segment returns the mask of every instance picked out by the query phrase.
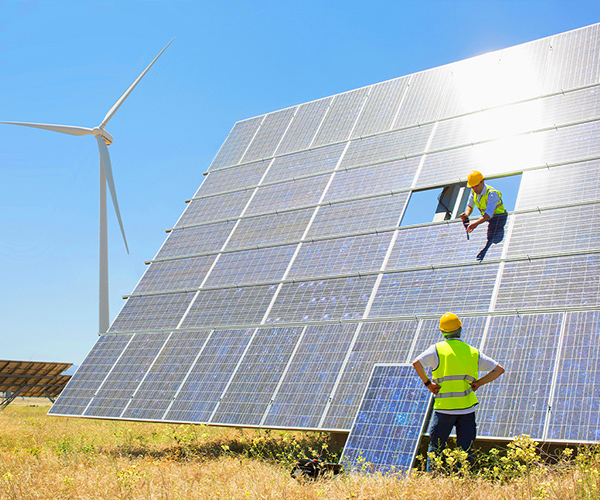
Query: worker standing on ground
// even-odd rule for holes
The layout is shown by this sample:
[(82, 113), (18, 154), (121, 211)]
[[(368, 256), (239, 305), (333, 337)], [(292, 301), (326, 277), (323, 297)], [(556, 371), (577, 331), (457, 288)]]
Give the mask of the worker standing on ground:
[(502, 226), (506, 223), (507, 213), (502, 202), (501, 193), (491, 186), (485, 184), (483, 175), (478, 171), (472, 171), (467, 178), (467, 183), (471, 190), (471, 194), (469, 198), (465, 212), (458, 216), (467, 223), (475, 205), (481, 213), (481, 218), (469, 224), (466, 228), (467, 233), (471, 232), (478, 226), (486, 221), (490, 221), (488, 228), (488, 240), (490, 232), (495, 233), (498, 226)]
[[(494, 380), (504, 373), (504, 368), (494, 360), (481, 353), (475, 348), (460, 340), (462, 329), (462, 323), (456, 314), (446, 313), (440, 319), (439, 327), (446, 340), (431, 346), (415, 359), (413, 366), (426, 387), (435, 395), (434, 410), (429, 430), (430, 442), (428, 451), (438, 456), (445, 447), (453, 427), (456, 427), (457, 446), (468, 453), (469, 463), (473, 464), (473, 445), (476, 435), (475, 407), (479, 402), (474, 392), (481, 386)], [(427, 467), (429, 473), (433, 470), (431, 459), (428, 452)], [(425, 371), (425, 366), (432, 369), (432, 380), (429, 379)], [(487, 373), (479, 379), (479, 371)]]

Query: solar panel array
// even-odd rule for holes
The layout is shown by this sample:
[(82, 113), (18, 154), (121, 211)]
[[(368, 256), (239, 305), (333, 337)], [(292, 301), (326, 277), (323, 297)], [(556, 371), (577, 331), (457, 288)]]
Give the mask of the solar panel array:
[(71, 363), (36, 362), (30, 361), (0, 360), (0, 391), (3, 395), (0, 409), (4, 409), (11, 402), (18, 397), (46, 397), (52, 400), (58, 396), (65, 387), (72, 376), (62, 374), (71, 367)]
[[(436, 318), (450, 310), (464, 318), (466, 339), (503, 364), (508, 373), (481, 393), (480, 437), (509, 438), (524, 432), (539, 440), (588, 442), (600, 439), (599, 390), (582, 384), (599, 376), (600, 308), (600, 235), (595, 227), (600, 208), (600, 24), (591, 26), (237, 122), (217, 154), (202, 183), (108, 331), (99, 340), (50, 412), (56, 415), (349, 432), (375, 363), (406, 363), (439, 337)], [(490, 178), (521, 174), (520, 188), (500, 243), (493, 244), (481, 263), (474, 258), (487, 241), (483, 225), (467, 239), (459, 220), (408, 226), (401, 224), (412, 192), (463, 183), (473, 168)]]
[(433, 398), (431, 392), (424, 388), (420, 378), (416, 377), (411, 364), (375, 364), (372, 374), (355, 421), (344, 448), (341, 462), (351, 471), (366, 473), (399, 474), (408, 472), (413, 468), (421, 437), (425, 430), (428, 415), (431, 409)]

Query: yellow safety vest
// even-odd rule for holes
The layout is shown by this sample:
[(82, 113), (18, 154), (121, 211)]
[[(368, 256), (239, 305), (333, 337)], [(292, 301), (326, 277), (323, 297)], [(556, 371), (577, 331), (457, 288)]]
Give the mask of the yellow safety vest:
[(479, 195), (473, 191), (473, 197), (474, 203), (480, 211), (482, 216), (485, 214), (487, 208), (488, 198), (490, 192), (494, 192), (498, 194), (499, 201), (494, 212), (494, 215), (506, 212), (502, 202), (501, 193), (497, 190), (489, 185), (485, 184), (485, 190)]
[(478, 371), (479, 351), (475, 348), (458, 339), (449, 339), (435, 344), (439, 360), (439, 365), (433, 372), (432, 381), (442, 387), (435, 397), (434, 410), (454, 410), (470, 408), (478, 404), (478, 400), (470, 384), (478, 379)]

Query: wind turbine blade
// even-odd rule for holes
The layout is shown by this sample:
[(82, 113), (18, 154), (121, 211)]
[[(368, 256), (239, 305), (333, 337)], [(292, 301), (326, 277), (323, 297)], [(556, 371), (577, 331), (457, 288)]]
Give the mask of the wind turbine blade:
[(103, 129), (133, 90), (139, 82), (152, 66), (161, 55), (172, 42), (175, 39), (173, 38), (162, 50), (152, 61), (125, 92), (119, 99), (112, 107), (107, 114), (102, 122), (99, 126), (100, 129)]
[(127, 242), (121, 217), (116, 193), (108, 149), (101, 136), (97, 135), (96, 138), (98, 143), (100, 155), (100, 164), (106, 176), (107, 181), (120, 227), (126, 249), (129, 254), (129, 251)]
[(78, 136), (89, 135), (93, 133), (93, 130), (89, 128), (73, 126), (65, 126), (61, 125), (45, 124), (36, 123), (20, 122), (0, 121), (0, 123), (17, 125), (30, 127), (48, 130)]

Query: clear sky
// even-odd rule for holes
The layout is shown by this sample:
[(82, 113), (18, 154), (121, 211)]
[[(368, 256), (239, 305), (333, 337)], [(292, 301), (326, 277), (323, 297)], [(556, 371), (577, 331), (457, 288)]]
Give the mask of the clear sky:
[[(600, 22), (600, 1), (569, 0), (344, 0), (236, 0), (106, 1), (0, 0), (0, 120), (35, 122), (94, 127), (150, 61), (174, 37), (174, 41), (105, 128), (115, 139), (109, 150), (130, 253), (125, 251), (114, 212), (109, 205), (110, 312), (112, 322), (145, 270), (144, 262), (153, 258), (166, 236), (164, 230), (173, 226), (202, 181), (207, 168), (236, 121)], [(81, 363), (98, 338), (98, 150), (93, 136), (78, 137), (0, 124), (0, 359)]]

